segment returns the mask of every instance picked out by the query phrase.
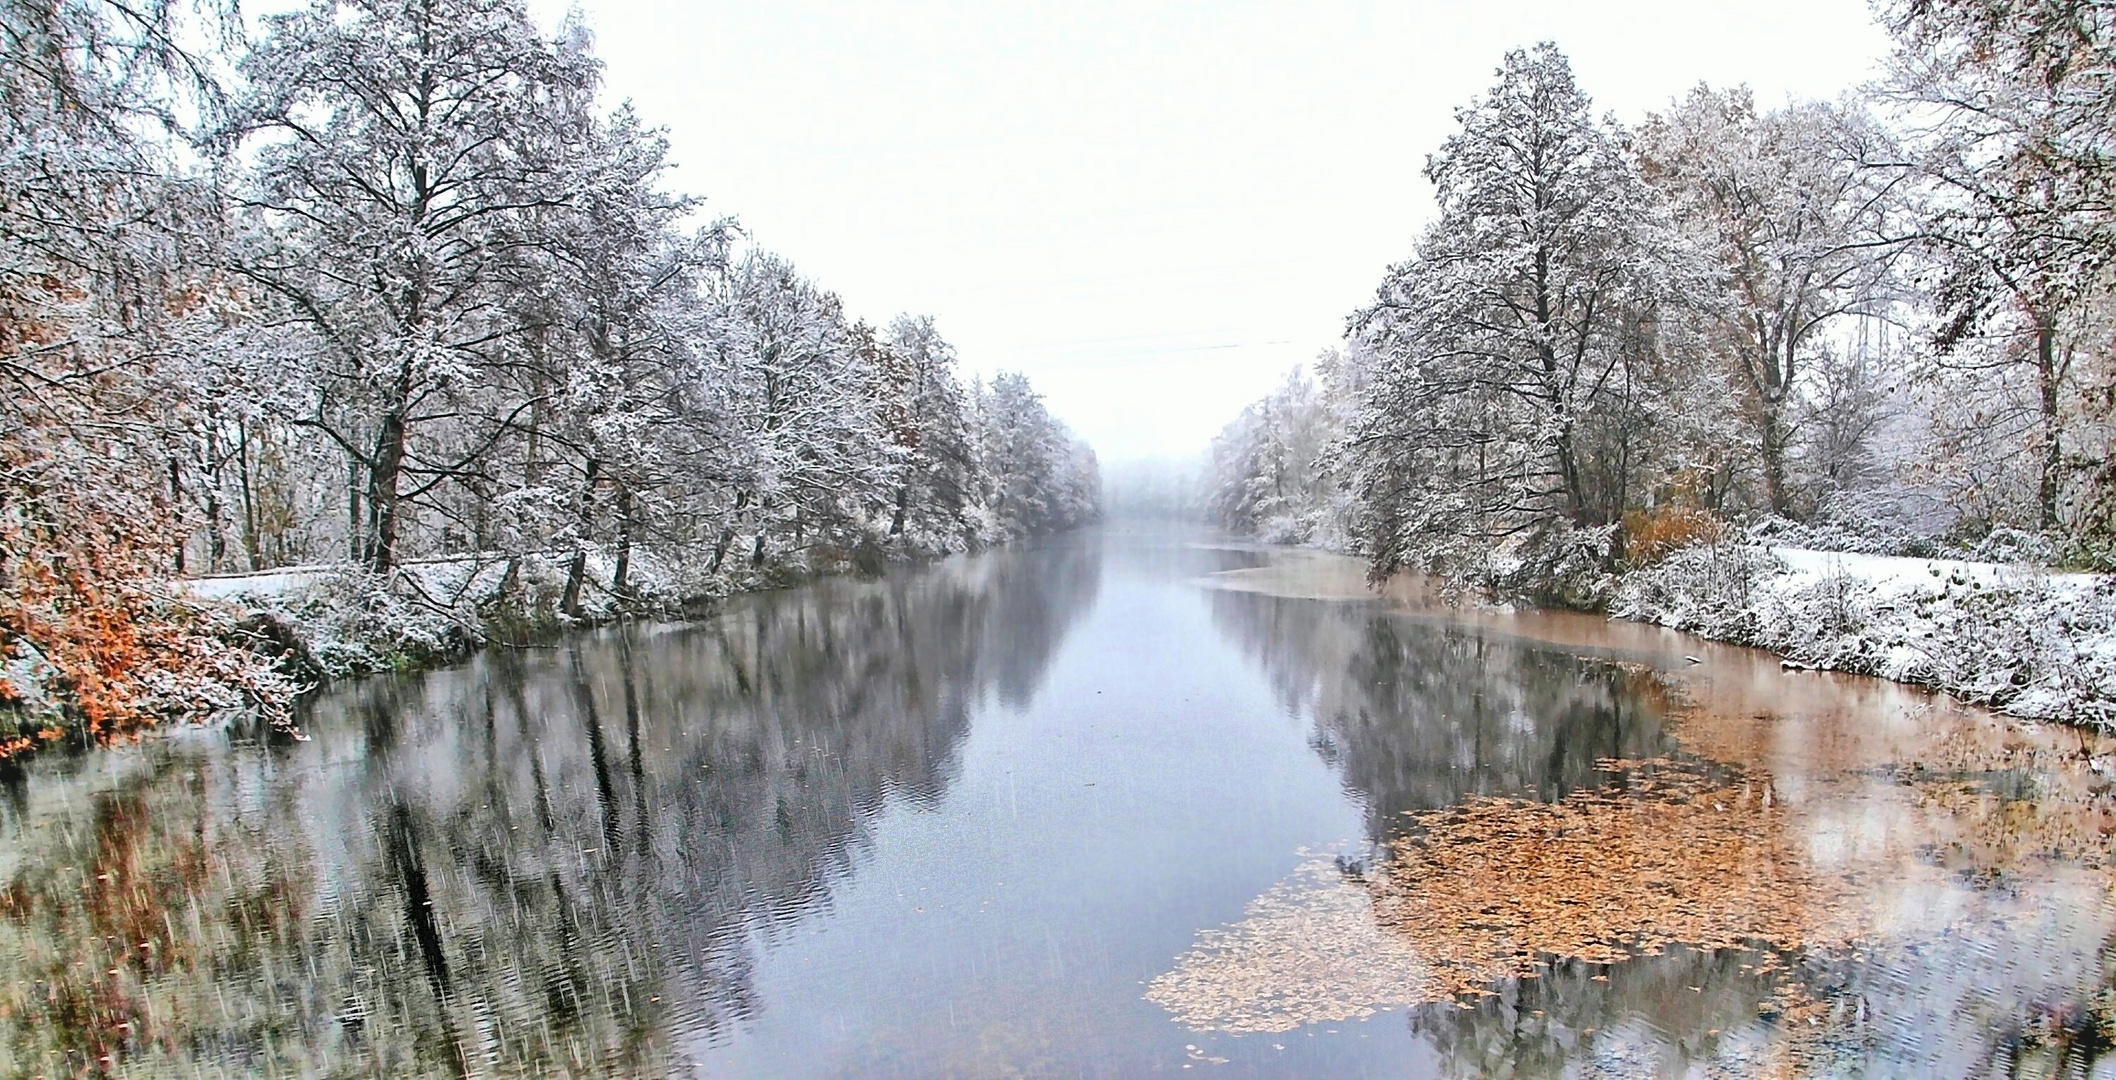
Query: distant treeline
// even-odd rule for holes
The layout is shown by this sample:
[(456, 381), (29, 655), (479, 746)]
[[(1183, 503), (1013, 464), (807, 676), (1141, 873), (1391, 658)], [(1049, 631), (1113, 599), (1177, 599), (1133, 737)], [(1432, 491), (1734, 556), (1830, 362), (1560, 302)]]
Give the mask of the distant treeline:
[(664, 185), (665, 140), (629, 110), (598, 98), (601, 68), (577, 22), (545, 38), (517, 0), (322, 0), (266, 18), (252, 41), (234, 7), (210, 1), (0, 0), (0, 383), (0, 710), (23, 718), (0, 738), (0, 756), (61, 732), (68, 719), (98, 737), (127, 732), (166, 711), (284, 705), (291, 688), (264, 663), (233, 645), (219, 615), (179, 602), (169, 576), (345, 561), (382, 576), (409, 558), (528, 556), (567, 567), (560, 606), (575, 608), (584, 589), (625, 597), (637, 548), (714, 576), (723, 590), (856, 564), (958, 551), (1077, 525), (1098, 514), (1097, 464), (1018, 374), (967, 384), (931, 319), (905, 316), (880, 329), (849, 318), (835, 297)]
[(1998, 534), (2012, 548), (2071, 565), (2107, 565), (2116, 535), (2116, 462), (2109, 439), (2116, 398), (2116, 216), (2116, 19), (2106, 7), (1995, 0), (1922, 0), (1884, 8), (1895, 43), (1883, 80), (1842, 100), (1759, 105), (1747, 89), (1695, 88), (1630, 129), (1597, 113), (1552, 44), (1507, 54), (1490, 91), (1456, 112), (1459, 128), (1427, 160), (1439, 212), (1367, 306), (1349, 318), (1345, 344), (1244, 412), (1217, 440), (1203, 502), (1220, 523), (1269, 538), (1363, 551), (1377, 573), (1415, 567), (1480, 589), (1591, 604), (1601, 597), (1574, 586), (1741, 525), (1853, 533), (1869, 542), (1978, 544)]

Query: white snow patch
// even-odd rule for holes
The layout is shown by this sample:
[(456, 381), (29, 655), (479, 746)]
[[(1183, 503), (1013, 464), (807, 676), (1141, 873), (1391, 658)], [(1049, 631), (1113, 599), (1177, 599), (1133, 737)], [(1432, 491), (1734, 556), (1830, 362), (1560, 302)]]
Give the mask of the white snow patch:
[(1769, 649), (1802, 666), (1865, 673), (1938, 688), (2024, 716), (2116, 727), (2116, 579), (2108, 575), (2049, 572), (2030, 565), (1873, 555), (1738, 543), (1691, 547), (1622, 577), (1612, 614)]

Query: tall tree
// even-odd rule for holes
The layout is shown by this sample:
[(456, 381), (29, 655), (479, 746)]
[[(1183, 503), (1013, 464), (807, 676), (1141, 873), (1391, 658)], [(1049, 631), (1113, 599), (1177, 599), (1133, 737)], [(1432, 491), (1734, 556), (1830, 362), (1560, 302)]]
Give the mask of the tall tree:
[(362, 562), (385, 571), (397, 561), (407, 506), (473, 467), (527, 407), (526, 399), (491, 400), (520, 360), (529, 326), (505, 294), (511, 264), (540, 242), (534, 209), (571, 206), (594, 181), (596, 163), (562, 149), (592, 144), (581, 111), (554, 105), (593, 86), (599, 67), (583, 50), (559, 48), (540, 37), (519, 0), (315, 0), (305, 9), (266, 17), (264, 39), (241, 65), (252, 91), (243, 111), (247, 129), (260, 139), (251, 205), (259, 215), (259, 242), (241, 267), (250, 278), (279, 297), (314, 331), (313, 394), (298, 421), (339, 445), (351, 465), (349, 505)]
[(1859, 106), (1801, 103), (1759, 113), (1746, 87), (1720, 92), (1701, 85), (1666, 112), (1650, 116), (1636, 135), (1642, 174), (1668, 196), (1681, 223), (1709, 264), (1709, 288), (1685, 298), (1708, 323), (1706, 349), (1730, 364), (1768, 509), (1783, 517), (1803, 514), (1787, 461), (1797, 433), (1802, 380), (1830, 349), (1829, 332), (1851, 318), (1883, 316), (1897, 295), (1893, 270), (1903, 245), (1897, 242), (1904, 172), (1874, 167), (1897, 157), (1887, 134)]
[[(703, 277), (723, 261), (728, 226), (721, 222), (687, 237), (678, 227), (698, 201), (663, 193), (657, 183), (666, 166), (666, 143), (658, 132), (645, 131), (627, 106), (606, 120), (584, 117), (588, 153), (598, 164), (596, 174), (567, 208), (546, 215), (544, 254), (516, 294), (536, 307), (520, 317), (539, 326), (535, 361), (536, 411), (556, 414), (537, 434), (564, 454), (548, 454), (573, 486), (532, 501), (565, 509), (548, 538), (569, 540), (572, 548), (560, 607), (569, 615), (578, 614), (589, 549), (608, 538), (616, 548), (609, 589), (619, 596), (627, 591), (632, 550), (664, 512), (663, 501), (688, 473), (713, 471), (700, 454), (722, 448), (721, 422), (695, 408), (698, 340), (706, 332), (698, 291)], [(598, 503), (608, 499), (615, 536), (598, 533)]]
[(1326, 456), (1342, 433), (1342, 416), (1331, 399), (1333, 387), (1295, 368), (1275, 392), (1246, 409), (1220, 433), (1212, 445), (1207, 510), (1224, 527), (1276, 542), (1309, 542), (1336, 532), (1333, 477)]
[[(2106, 274), (2116, 247), (2110, 212), (2116, 183), (2110, 116), (2116, 109), (2116, 14), (2104, 3), (2069, 0), (1907, 0), (1883, 11), (1897, 39), (1886, 90), (1903, 109), (1917, 163), (1935, 191), (1923, 238), (1942, 268), (1934, 299), (1942, 318), (1936, 344), (1961, 365), (2025, 371), (2032, 386), (2025, 410), (2032, 418), (2027, 442), (2036, 459), (2035, 522), (2048, 531), (2063, 526), (2067, 465), (2066, 397), (2074, 390), (2073, 354), (2067, 339), (2090, 298), (2108, 292)], [(2004, 416), (1990, 415), (1985, 424), (2005, 424)]]
[(219, 222), (210, 177), (181, 164), (179, 117), (211, 118), (219, 99), (207, 62), (175, 44), (196, 30), (180, 4), (0, 1), (0, 314), (0, 719), (0, 758), (61, 734), (61, 712), (92, 738), (120, 738), (166, 714), (209, 711), (246, 702), (283, 721), (293, 686), (217, 635), (212, 620), (192, 610), (164, 582), (171, 570), (183, 570), (184, 467), (209, 402), (200, 391), (213, 365), (201, 356), (225, 320), (239, 318), (246, 299), (213, 273), (210, 253)]
[(990, 384), (973, 387), (974, 410), (980, 461), (984, 475), (983, 502), (997, 541), (1056, 532), (1088, 524), (1100, 514), (1099, 468), (1091, 450), (1074, 438), (1065, 425), (1050, 413), (1041, 396), (1022, 373), (999, 372)]
[(863, 538), (863, 530), (894, 499), (902, 452), (884, 431), (880, 409), (882, 373), (861, 347), (861, 333), (845, 319), (839, 298), (815, 286), (781, 258), (754, 251), (734, 263), (715, 285), (710, 341), (721, 412), (731, 423), (730, 498), (722, 512), (725, 521), (711, 561), (718, 568), (734, 536), (746, 527), (751, 537), (750, 565), (762, 567), (771, 544), (783, 538), (797, 551), (819, 542), (850, 550)]
[(892, 438), (905, 452), (888, 534), (910, 551), (960, 550), (974, 541), (975, 532), (968, 514), (975, 491), (976, 460), (966, 394), (957, 378), (955, 350), (941, 336), (930, 317), (901, 316), (890, 325), (884, 346), (891, 406), (890, 423)]
[(1614, 525), (1632, 492), (1642, 379), (1650, 375), (1655, 305), (1669, 291), (1677, 254), (1664, 207), (1639, 177), (1613, 124), (1595, 120), (1563, 54), (1548, 43), (1506, 55), (1489, 95), (1456, 113), (1460, 127), (1428, 161), (1424, 174), (1435, 185), (1439, 211), (1412, 260), (1392, 268), (1374, 304), (1354, 317), (1352, 332), (1380, 355), (1374, 385), (1351, 438), (1376, 573), (1415, 563), (1477, 573), (1495, 545)]

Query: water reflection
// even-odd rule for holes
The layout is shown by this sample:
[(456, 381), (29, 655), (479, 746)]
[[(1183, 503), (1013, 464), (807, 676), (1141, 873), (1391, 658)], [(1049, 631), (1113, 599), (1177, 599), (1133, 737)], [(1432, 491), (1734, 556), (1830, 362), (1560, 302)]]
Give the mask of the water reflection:
[(1876, 947), (1856, 954), (1778, 958), (1816, 997), (1803, 1001), (1787, 1000), (1787, 970), (1756, 950), (1676, 948), (1616, 964), (1554, 963), (1538, 978), (1497, 983), (1491, 996), (1412, 1010), (1409, 1029), (1438, 1051), (1436, 1074), (1455, 1077), (1630, 1076), (1904, 1076), (2049, 1077), (2105, 1075), (2110, 1046), (2108, 922), (2084, 929), (2052, 911), (2002, 927), (1987, 927), (1916, 945)]
[[(1301, 556), (1212, 580), (1215, 623), (1269, 673), (1285, 707), (1313, 723), (1317, 750), (1367, 802), (1373, 856), (1307, 866), (1253, 903), (1244, 922), (1205, 932), (1148, 993), (1196, 1030), (1270, 1032), (1408, 1006), (1409, 1026), (1445, 1075), (2103, 1075), (2116, 1026), (2116, 800), (2097, 763), (2108, 742), (2012, 721), (1874, 680), (1783, 673), (1769, 656), (1539, 614), (1440, 615), (1411, 603), (1377, 603), (1342, 585), (1357, 568)], [(1316, 962), (1310, 953), (1359, 950), (1373, 963)], [(1405, 972), (1379, 988), (1362, 979), (1376, 965)]]
[(278, 750), (194, 736), (84, 762), (40, 763), (0, 818), (12, 855), (0, 916), (0, 1048), (23, 1072), (338, 1072), (382, 1075), (524, 1073), (657, 1075), (680, 1070), (690, 1049), (756, 1011), (754, 936), (826, 905), (834, 883), (858, 857), (875, 811), (889, 800), (933, 801), (946, 790), (971, 714), (987, 697), (1021, 705), (1034, 695), (1057, 645), (1097, 593), (1100, 552), (1090, 544), (953, 561), (925, 571), (745, 598), (716, 620), (584, 636), (557, 650), (492, 652), (451, 671), (349, 684), (322, 698), (304, 722), (315, 742)]
[(1670, 750), (1658, 702), (1637, 692), (1638, 673), (1613, 664), (1459, 625), (1403, 617), (1380, 604), (1213, 589), (1206, 593), (1216, 626), (1268, 676), (1285, 710), (1312, 720), (1315, 750), (1343, 772), (1344, 782), (1364, 803), (1370, 838), (1379, 842), (1401, 833), (1409, 812), (1453, 805), (1472, 794), (1524, 795), (1550, 801), (1606, 778), (1595, 770), (1598, 760), (1653, 757)]
[(306, 721), (317, 741), (277, 750), (204, 732), (121, 753), (47, 758), (0, 788), (0, 1059), (12, 1073), (480, 1075), (1129, 1076), (1194, 1068), (1238, 1076), (2087, 1075), (2104, 1063), (2116, 1002), (2116, 801), (2102, 772), (2116, 745), (2010, 722), (1886, 683), (1780, 671), (1772, 658), (1586, 617), (1445, 613), (1365, 599), (1356, 565), (1278, 553), (1135, 533), (745, 599), (711, 621), (581, 636), (556, 649), (494, 652), (449, 672), (341, 686)]

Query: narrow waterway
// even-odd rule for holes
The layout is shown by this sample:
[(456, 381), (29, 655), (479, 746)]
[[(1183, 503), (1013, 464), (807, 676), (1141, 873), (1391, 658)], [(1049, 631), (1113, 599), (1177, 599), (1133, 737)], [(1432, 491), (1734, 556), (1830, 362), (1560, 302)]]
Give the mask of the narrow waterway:
[(737, 599), (713, 619), (587, 633), (550, 649), (488, 652), (449, 670), (335, 686), (313, 701), (299, 746), (196, 730), (120, 751), (36, 761), (0, 788), (0, 1051), (19, 1075), (389, 1075), (1020, 1076), (2101, 1075), (2116, 1013), (2116, 816), (2096, 744), (1874, 680), (1781, 670), (1772, 657), (1582, 615), (1451, 613), (1404, 588), (1371, 597), (1353, 561), (1220, 543), (1198, 534), (1117, 527), (939, 564)]

